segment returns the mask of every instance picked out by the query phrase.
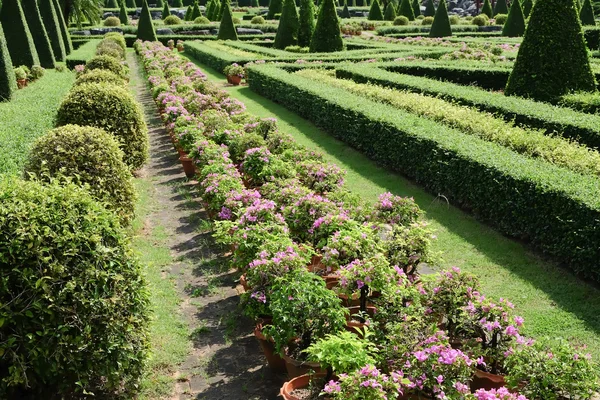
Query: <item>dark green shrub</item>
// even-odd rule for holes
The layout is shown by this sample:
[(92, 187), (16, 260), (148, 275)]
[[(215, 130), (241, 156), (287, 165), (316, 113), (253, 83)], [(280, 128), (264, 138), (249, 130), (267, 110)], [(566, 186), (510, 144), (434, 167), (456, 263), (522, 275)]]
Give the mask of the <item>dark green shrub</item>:
[(126, 7), (129, 8), (136, 8), (137, 6), (136, 2), (134, 1), (136, 0), (127, 0), (125, 1), (126, 3)]
[(503, 28), (502, 33), (503, 36), (516, 37), (524, 36), (523, 35), (525, 31), (525, 21), (522, 9), (520, 4), (520, 0), (513, 0), (509, 12), (508, 16)]
[(137, 33), (137, 39), (145, 41), (157, 41), (156, 32), (152, 20), (148, 5), (147, 0), (142, 0), (143, 2), (140, 19), (139, 18)]
[(217, 38), (220, 40), (238, 40), (237, 32), (233, 22), (231, 8), (229, 3), (226, 3), (225, 9), (223, 11)]
[(495, 6), (493, 10), (494, 17), (495, 16), (499, 14), (508, 14), (508, 9), (507, 5), (506, 0), (496, 0)]
[(506, 14), (497, 14), (494, 18), (494, 24), (497, 25), (504, 25), (507, 19), (508, 15)]
[(197, 1), (195, 1), (193, 6), (192, 11), (191, 19), (192, 21), (196, 19), (197, 18), (202, 16), (201, 11), (199, 7), (199, 5)]
[[(192, 21), (193, 7), (189, 5), (185, 13), (184, 20), (187, 21)], [(210, 12), (210, 7), (212, 7), (212, 1), (209, 1), (206, 6), (206, 15), (208, 16)], [(163, 9), (162, 19), (166, 18), (171, 13), (167, 14), (165, 14)]]
[(315, 30), (310, 45), (310, 52), (330, 52), (341, 51), (344, 47), (335, 5), (333, 0), (324, 0), (319, 10)]
[(389, 21), (394, 21), (394, 20), (396, 17), (396, 12), (394, 4), (390, 1), (387, 5), (385, 9), (384, 18), (384, 20)]
[(13, 69), (12, 61), (10, 57), (4, 36), (3, 28), (0, 25), (0, 101), (10, 100), (14, 91), (17, 89), (16, 78)]
[(413, 12), (415, 18), (421, 15), (421, 11), (420, 6), (421, 5), (419, 0), (413, 0), (412, 4)]
[(489, 19), (487, 15), (485, 14), (480, 14), (472, 19), (471, 23), (474, 25), (479, 26), (485, 26), (489, 24)]
[(269, 5), (268, 13), (266, 18), (269, 19), (273, 19), (275, 18), (275, 14), (279, 14), (282, 13), (283, 5), (283, 0), (270, 0)]
[[(156, 8), (160, 8), (164, 6), (164, 4), (163, 5), (163, 0), (155, 0), (155, 6)], [(168, 1), (165, 1), (164, 3), (166, 4), (168, 4)]]
[(561, 0), (544, 0), (536, 3), (533, 9), (514, 67), (507, 84), (505, 94), (537, 99), (541, 101), (553, 101), (570, 92), (585, 91), (596, 91), (596, 83), (592, 71), (580, 21), (577, 12), (574, 0), (567, 1)]
[(100, 55), (94, 57), (87, 62), (85, 68), (84, 72), (100, 69), (111, 71), (124, 79), (128, 79), (128, 69), (121, 64), (118, 59), (115, 59), (114, 57), (106, 55)]
[(66, 125), (49, 132), (37, 140), (30, 151), (28, 162), (25, 168), (26, 176), (31, 173), (36, 175), (36, 179), (47, 181), (55, 177), (64, 176), (72, 179), (74, 183), (83, 186), (88, 185), (86, 188), (95, 199), (106, 205), (107, 209), (114, 211), (123, 225), (128, 225), (133, 218), (135, 207), (135, 192), (131, 172), (123, 160), (123, 153), (114, 137), (103, 130), (87, 126)]
[(117, 0), (107, 0), (106, 4), (106, 8), (118, 8), (118, 5)]
[(119, 86), (126, 87), (127, 82), (123, 78), (116, 74), (108, 70), (102, 69), (97, 69), (84, 73), (77, 78), (73, 86), (78, 86), (83, 84), (92, 83), (105, 83)]
[(46, 29), (49, 40), (52, 46), (54, 56), (56, 61), (64, 62), (66, 57), (65, 45), (60, 30), (58, 18), (54, 9), (53, 3), (50, 1), (44, 1), (42, 2), (38, 2), (38, 5), (43, 22)]
[(148, 132), (141, 108), (126, 88), (104, 83), (91, 83), (75, 87), (62, 102), (59, 108), (57, 116), (57, 126), (70, 124), (85, 125), (101, 128), (115, 136), (119, 142), (125, 154), (124, 159), (125, 163), (133, 170), (141, 168), (147, 159), (148, 155)]
[(315, 8), (313, 0), (300, 0), (299, 20), (298, 43), (299, 47), (309, 47), (311, 43), (312, 38), (315, 28)]
[[(170, 11), (168, 2), (164, 2), (166, 3), (164, 4), (161, 16), (161, 19), (164, 20), (170, 16), (171, 16), (171, 12)], [(188, 20), (188, 14), (186, 11), (185, 19)], [(188, 9), (189, 11), (189, 8)], [(191, 18), (191, 15), (190, 16)]]
[(28, 75), (28, 79), (31, 81), (35, 81), (39, 79), (44, 76), (46, 70), (42, 67), (37, 65), (33, 65), (35, 66), (32, 66)]
[(434, 21), (434, 17), (426, 16), (428, 17), (424, 17), (421, 22), (421, 25), (426, 26), (430, 26), (432, 25)]
[(393, 24), (397, 26), (404, 26), (409, 24), (409, 20), (407, 17), (403, 16), (399, 16), (394, 20)]
[(59, 26), (65, 48), (66, 55), (69, 55), (73, 51), (73, 47), (68, 29), (68, 26), (64, 18), (63, 14), (62, 9), (58, 0), (51, 0), (53, 4), (57, 17), (59, 24)]
[(344, 6), (343, 8), (341, 17), (347, 19), (351, 18), (348, 7), (347, 2), (348, 1), (344, 1)]
[(488, 18), (493, 18), (493, 11), (492, 6), (490, 2), (490, 0), (485, 0), (481, 11), (481, 14), (485, 14)]
[(251, 21), (251, 24), (263, 24), (265, 23), (265, 19), (261, 16), (254, 16)]
[(164, 24), (167, 25), (179, 25), (183, 23), (181, 19), (177, 16), (175, 15), (171, 15), (164, 19)]
[(36, 48), (25, 17), (19, 0), (3, 0), (2, 8), (0, 10), (0, 23), (3, 27), (8, 49), (14, 65), (25, 65), (29, 67), (33, 65), (39, 65), (40, 63)]
[(531, 12), (533, 5), (533, 0), (524, 0), (523, 3), (523, 13), (525, 18), (528, 18)]
[(52, 47), (39, 11), (37, 0), (22, 0), (21, 3), (38, 55), (41, 67), (52, 69), (56, 67), (55, 58), (53, 52)]
[(579, 15), (582, 25), (587, 26), (596, 26), (595, 19), (593, 8), (590, 0), (584, 0), (583, 4), (580, 11)]
[(122, 229), (115, 215), (93, 199), (86, 190), (70, 183), (44, 183), (5, 178), (0, 184), (0, 268), (3, 277), (0, 292), (3, 324), (0, 328), (0, 346), (3, 356), (0, 360), (0, 398), (47, 398), (56, 396), (64, 398), (85, 398), (84, 393), (93, 393), (99, 398), (133, 398), (148, 355), (148, 337), (149, 309), (148, 292), (139, 264), (131, 250), (126, 232)]
[(423, 15), (426, 17), (434, 17), (436, 12), (436, 10), (435, 5), (433, 0), (427, 0), (426, 7)]
[(380, 5), (379, 0), (373, 0), (370, 8), (368, 16), (368, 20), (384, 20), (382, 12)]
[(205, 25), (210, 24), (210, 20), (204, 16), (203, 16), (195, 19), (194, 22), (196, 24), (200, 24)]
[(221, 14), (221, 4), (218, 0), (214, 0), (213, 3), (214, 5), (212, 13), (213, 14), (212, 21), (220, 21), (219, 14)]
[(446, 0), (440, 0), (429, 35), (431, 37), (446, 37), (452, 35), (452, 31), (447, 11)]
[(183, 1), (181, 0), (173, 0), (172, 7), (177, 8), (181, 8), (185, 5), (183, 5)]
[(297, 45), (299, 22), (298, 12), (297, 12), (295, 0), (284, 0), (283, 9), (278, 28), (274, 41), (273, 47), (279, 49), (284, 49), (289, 46)]
[(121, 1), (120, 5), (119, 16), (120, 23), (123, 25), (127, 25), (129, 23), (129, 19), (125, 5), (124, 1)]
[(119, 18), (115, 17), (109, 17), (104, 20), (103, 25), (109, 27), (113, 27), (120, 26), (120, 22)]
[(410, 0), (401, 0), (398, 10), (398, 15), (408, 17), (409, 21), (413, 21), (415, 20), (415, 16), (414, 12), (413, 7), (411, 4)]

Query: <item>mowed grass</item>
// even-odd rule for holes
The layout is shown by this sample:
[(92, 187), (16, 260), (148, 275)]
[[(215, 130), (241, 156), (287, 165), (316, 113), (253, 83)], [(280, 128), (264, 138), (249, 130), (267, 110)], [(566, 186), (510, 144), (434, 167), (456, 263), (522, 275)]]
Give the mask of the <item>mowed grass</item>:
[(0, 103), (0, 174), (20, 174), (32, 143), (40, 136), (44, 134), (50, 129), (54, 127), (54, 121), (59, 105), (70, 89), (75, 79), (75, 74), (69, 71), (59, 72), (47, 69), (45, 75), (37, 81), (32, 83), (28, 87), (16, 91), (11, 101)]
[[(592, 285), (579, 280), (567, 271), (529, 251), (526, 246), (505, 237), (458, 209), (448, 204), (442, 193), (431, 195), (403, 177), (381, 168), (364, 156), (289, 110), (252, 92), (248, 87), (226, 87), (231, 96), (243, 102), (250, 113), (262, 117), (274, 117), (278, 119), (280, 129), (292, 135), (297, 142), (325, 154), (327, 160), (335, 163), (347, 170), (347, 187), (367, 200), (375, 201), (380, 194), (387, 191), (403, 196), (413, 197), (420, 207), (427, 212), (427, 218), (438, 237), (433, 243), (434, 249), (442, 255), (441, 268), (456, 266), (479, 276), (484, 294), (497, 299), (506, 298), (514, 302), (518, 313), (526, 319), (524, 333), (535, 337), (544, 335), (567, 338), (575, 343), (587, 345), (596, 360), (600, 360), (600, 290)], [(225, 82), (223, 75), (198, 63), (212, 81)]]

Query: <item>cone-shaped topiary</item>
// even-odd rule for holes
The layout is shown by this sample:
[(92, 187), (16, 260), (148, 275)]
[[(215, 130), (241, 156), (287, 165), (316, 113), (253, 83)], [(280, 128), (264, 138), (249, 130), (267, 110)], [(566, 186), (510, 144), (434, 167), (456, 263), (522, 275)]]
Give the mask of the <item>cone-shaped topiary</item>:
[(56, 61), (65, 61), (66, 53), (64, 42), (59, 25), (59, 21), (52, 1), (40, 1), (38, 4), (41, 15), (52, 47), (54, 56)]
[(59, 24), (60, 30), (63, 40), (66, 54), (69, 55), (73, 51), (73, 47), (70, 35), (68, 31), (68, 26), (65, 21), (63, 13), (58, 0), (51, 0), (53, 4), (57, 17)]
[(137, 8), (138, 7), (142, 7), (143, 5), (143, 0), (135, 0)]
[(14, 91), (17, 89), (15, 76), (11, 58), (7, 46), (2, 27), (0, 26), (0, 101), (10, 100)]
[(3, 27), (8, 49), (14, 66), (25, 65), (29, 67), (40, 64), (39, 59), (34, 42), (25, 17), (19, 0), (3, 0), (3, 4), (0, 10), (0, 22)]
[(173, 0), (172, 7), (175, 8), (180, 8), (184, 7), (182, 0)]
[(259, 0), (251, 0), (251, 7), (260, 7)]
[(22, 7), (38, 54), (40, 64), (43, 68), (54, 69), (56, 66), (55, 59), (50, 41), (40, 14), (38, 7), (37, 0), (21, 0)]
[(129, 8), (136, 8), (137, 6), (135, 2), (135, 0), (126, 0), (126, 7)]
[(503, 27), (502, 36), (517, 37), (523, 36), (525, 29), (525, 21), (522, 9), (520, 4), (520, 0), (513, 0), (513, 4), (512, 2), (507, 19)]
[(268, 13), (267, 15), (267, 19), (273, 19), (275, 18), (275, 14), (282, 14), (283, 2), (282, 0), (270, 0), (269, 5)]
[(232, 13), (231, 8), (229, 3), (227, 2), (224, 7), (218, 33), (218, 40), (238, 40), (237, 32), (233, 22)]
[(512, 72), (509, 78), (505, 91), (506, 95), (513, 95), (536, 99), (542, 101), (553, 101), (570, 92), (583, 91), (595, 91), (596, 82), (592, 72), (581, 24), (578, 16), (575, 0), (538, 0), (535, 4)]
[(495, 6), (493, 10), (493, 12), (494, 16), (498, 14), (508, 14), (508, 9), (507, 5), (506, 0), (496, 0)]
[(582, 25), (591, 26), (592, 26), (596, 25), (595, 20), (593, 8), (590, 0), (584, 0), (583, 4), (581, 8), (579, 16), (581, 21)]
[(152, 20), (148, 5), (147, 0), (143, 0), (143, 4), (140, 18), (138, 23), (137, 38), (145, 41), (157, 41), (156, 32)]
[(296, 7), (295, 0), (284, 0), (283, 8), (277, 32), (274, 40), (273, 47), (279, 49), (284, 49), (288, 46), (297, 45), (299, 24), (299, 19)]
[(396, 11), (394, 5), (392, 1), (389, 1), (385, 9), (384, 20), (389, 21), (393, 21), (396, 17)]
[[(163, 0), (155, 0), (155, 8), (161, 8), (165, 5), (163, 3)], [(168, 4), (168, 1), (165, 1), (164, 3), (167, 4)]]
[[(209, 0), (209, 1), (206, 6), (206, 17), (211, 21), (215, 20), (214, 19), (213, 12), (215, 5), (215, 1), (213, 0)], [(189, 18), (191, 18), (193, 8), (188, 7), (189, 11)]]
[(368, 20), (384, 20), (384, 19), (380, 5), (379, 0), (373, 0), (368, 15)]
[(420, 2), (419, 0), (414, 0), (412, 3), (413, 13), (415, 18), (421, 15)]
[(129, 22), (129, 20), (127, 12), (124, 1), (121, 1), (119, 16), (119, 19), (122, 25), (127, 25)]
[[(168, 2), (164, 2), (166, 3), (164, 4), (161, 16), (161, 19), (166, 19), (169, 15), (170, 17), (171, 13), (169, 7)], [(187, 19), (187, 14), (186, 17)]]
[(525, 18), (528, 18), (531, 12), (533, 5), (533, 0), (524, 0), (522, 7), (523, 9), (523, 13)]
[(193, 21), (197, 18), (201, 16), (202, 16), (201, 10), (200, 10), (198, 2), (196, 2), (198, 1), (194, 2), (192, 14), (191, 21)]
[(344, 6), (343, 8), (341, 17), (347, 19), (351, 18), (348, 7), (347, 1), (345, 0), (344, 2)]
[(484, 3), (481, 12), (481, 14), (485, 14), (486, 15), (490, 18), (493, 18), (493, 11), (492, 6), (490, 2), (490, 0), (484, 0)]
[(313, 0), (300, 0), (299, 22), (298, 41), (298, 45), (301, 47), (309, 47), (311, 42), (312, 37), (315, 29), (315, 8)]
[(451, 36), (452, 32), (447, 10), (446, 0), (440, 0), (433, 23), (431, 27), (430, 33), (429, 37), (444, 37)]
[(340, 27), (334, 0), (323, 0), (317, 19), (315, 30), (310, 45), (310, 52), (333, 52), (343, 50), (344, 44), (341, 35)]
[[(221, 21), (223, 14), (224, 11), (227, 6), (230, 7), (230, 0), (221, 0), (220, 2), (217, 0), (215, 0), (219, 5), (217, 16), (217, 21)], [(231, 14), (233, 15), (232, 11)]]
[(401, 0), (400, 4), (398, 8), (398, 16), (403, 16), (408, 17), (409, 21), (413, 21), (415, 20), (415, 16), (414, 12), (413, 7), (411, 4), (410, 0)]
[[(185, 21), (190, 21), (192, 16), (193, 11), (193, 7), (189, 5), (185, 13), (184, 18)], [(207, 19), (209, 14), (209, 9), (212, 5), (212, 1), (210, 1), (207, 4), (206, 9), (206, 13)], [(165, 7), (167, 7), (167, 4), (165, 4)], [(164, 9), (163, 11), (163, 17), (164, 15)]]
[(436, 10), (435, 5), (433, 0), (427, 0), (426, 5), (426, 7), (423, 15), (426, 17), (434, 17), (436, 12)]
[(106, 7), (109, 8), (119, 8), (119, 6), (117, 0), (108, 0)]
[(218, 19), (219, 14), (221, 14), (221, 2), (217, 0), (214, 0), (213, 3), (214, 5), (212, 13), (213, 17), (212, 21), (220, 21), (219, 17)]

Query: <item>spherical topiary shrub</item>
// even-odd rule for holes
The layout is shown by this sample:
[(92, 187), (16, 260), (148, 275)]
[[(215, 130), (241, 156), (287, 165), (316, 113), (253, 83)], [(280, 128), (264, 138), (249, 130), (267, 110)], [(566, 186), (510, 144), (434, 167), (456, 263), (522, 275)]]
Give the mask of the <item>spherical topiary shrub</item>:
[(171, 15), (164, 19), (164, 24), (167, 25), (178, 25), (183, 23), (181, 19), (175, 15)]
[(97, 69), (101, 69), (108, 70), (120, 76), (125, 79), (129, 78), (128, 77), (128, 68), (122, 64), (119, 60), (113, 57), (106, 55), (100, 55), (92, 58), (86, 63), (84, 72), (86, 72)]
[(110, 32), (104, 35), (104, 41), (111, 41), (117, 43), (125, 52), (126, 48), (126, 42), (124, 37), (122, 33), (116, 32)]
[(96, 48), (96, 56), (106, 55), (110, 56), (118, 60), (125, 60), (125, 52), (118, 43), (110, 40), (104, 40)]
[(506, 14), (497, 14), (494, 19), (495, 19), (495, 25), (504, 25), (507, 19), (508, 15)]
[(2, 323), (0, 327), (0, 399), (88, 398), (85, 392), (95, 393), (95, 398), (134, 398), (134, 390), (143, 371), (148, 351), (148, 292), (137, 262), (130, 249), (127, 237), (116, 216), (92, 198), (86, 190), (72, 183), (43, 184), (36, 181), (23, 181), (11, 178), (0, 180), (0, 296)]
[(477, 16), (472, 19), (471, 24), (478, 26), (484, 26), (488, 25), (489, 21), (489, 19), (486, 14), (481, 14)]
[(148, 132), (141, 109), (127, 89), (119, 86), (102, 83), (88, 83), (73, 88), (60, 105), (57, 116), (57, 126), (70, 124), (85, 125), (101, 128), (115, 136), (124, 152), (124, 161), (132, 169), (139, 169), (146, 162), (148, 155)]
[(427, 16), (429, 17), (424, 17), (422, 20), (421, 25), (432, 25), (434, 20), (434, 17), (433, 17)]
[(120, 25), (120, 21), (118, 17), (109, 17), (104, 20), (104, 26), (111, 27), (121, 26)]
[(460, 19), (458, 16), (454, 15), (451, 15), (453, 16), (449, 16), (449, 21), (451, 25), (457, 25), (460, 23)]
[(194, 21), (195, 24), (200, 24), (205, 25), (210, 24), (210, 20), (206, 17), (204, 16), (203, 16), (196, 18)]
[(408, 25), (409, 21), (409, 20), (407, 17), (403, 16), (399, 16), (395, 18), (393, 24), (402, 26), (404, 25)]
[(131, 172), (123, 160), (123, 153), (120, 149), (118, 143), (111, 135), (100, 129), (87, 126), (66, 125), (50, 131), (35, 142), (29, 156), (25, 169), (26, 175), (35, 174), (36, 178), (45, 181), (61, 175), (72, 178), (73, 182), (80, 185), (89, 185), (88, 189), (92, 196), (118, 215), (121, 222), (126, 226), (130, 223), (134, 214), (135, 191), (133, 185)]
[(256, 16), (251, 19), (251, 24), (265, 24), (265, 19), (261, 16)]
[(112, 72), (107, 70), (98, 69), (92, 70), (81, 75), (77, 78), (74, 84), (76, 86), (81, 85), (87, 83), (106, 83), (125, 87), (126, 83), (124, 79)]

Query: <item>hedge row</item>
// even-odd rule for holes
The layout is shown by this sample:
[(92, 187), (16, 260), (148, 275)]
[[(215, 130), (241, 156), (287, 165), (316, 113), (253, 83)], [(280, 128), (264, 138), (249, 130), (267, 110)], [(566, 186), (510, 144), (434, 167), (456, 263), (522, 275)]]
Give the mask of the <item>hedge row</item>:
[[(398, 25), (394, 26), (385, 26), (379, 27), (376, 31), (379, 36), (387, 36), (391, 34), (414, 33), (429, 33), (430, 29), (430, 26), (409, 25)], [(487, 33), (502, 30), (502, 26), (489, 26), (481, 27), (474, 25), (452, 25), (452, 33), (465, 32), (473, 33), (478, 32), (483, 32)]]
[(351, 79), (360, 83), (369, 82), (388, 87), (408, 90), (440, 97), (501, 115), (507, 120), (514, 120), (518, 124), (543, 129), (549, 134), (558, 134), (564, 137), (575, 139), (580, 143), (593, 148), (600, 148), (600, 116), (589, 115), (571, 110), (531, 100), (514, 97), (507, 97), (500, 93), (493, 93), (474, 87), (461, 85), (424, 78), (390, 72), (379, 68), (357, 65), (346, 65), (336, 69), (337, 77)]
[(86, 64), (86, 62), (95, 56), (96, 49), (101, 40), (97, 39), (92, 39), (87, 42), (79, 47), (68, 56), (66, 58), (66, 66), (70, 69), (74, 69), (75, 66), (78, 65)]
[(328, 87), (321, 83), (299, 77), (294, 77), (276, 66), (262, 65), (249, 67), (249, 82), (252, 90), (293, 110), (383, 165), (404, 174), (422, 184), (433, 193), (442, 194), (456, 204), (471, 211), (480, 218), (494, 225), (507, 234), (528, 241), (548, 254), (563, 262), (575, 271), (595, 280), (600, 280), (600, 272), (597, 261), (600, 256), (600, 187), (598, 179), (580, 175), (552, 165), (520, 155), (500, 146), (383, 104), (374, 102), (340, 89)]
[[(193, 31), (218, 29), (219, 25), (217, 24), (183, 24), (181, 25), (176, 25), (162, 26), (155, 25), (155, 28), (166, 28), (170, 29), (175, 33), (189, 32)], [(256, 29), (260, 30), (264, 33), (277, 33), (278, 24), (263, 24), (259, 25), (251, 24), (239, 24), (235, 27), (240, 28)], [(118, 27), (123, 30), (123, 34), (137, 34), (137, 26), (128, 25)], [(103, 26), (85, 28), (88, 30), (92, 28), (106, 28)], [(75, 28), (71, 28), (70, 31), (78, 31), (79, 29)]]

